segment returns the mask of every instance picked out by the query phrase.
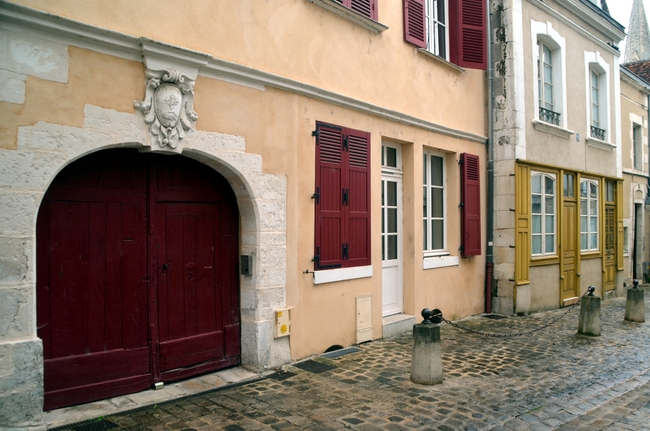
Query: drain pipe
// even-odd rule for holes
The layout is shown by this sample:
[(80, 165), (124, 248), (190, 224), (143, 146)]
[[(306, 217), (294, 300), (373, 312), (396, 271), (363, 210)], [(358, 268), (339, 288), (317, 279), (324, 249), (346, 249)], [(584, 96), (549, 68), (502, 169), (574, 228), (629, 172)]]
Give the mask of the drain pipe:
[(488, 45), (487, 50), (487, 94), (488, 128), (487, 151), (488, 158), (487, 163), (487, 187), (486, 242), (486, 264), (485, 287), (485, 313), (492, 313), (492, 307), (493, 258), (493, 241), (494, 229), (493, 225), (494, 215), (494, 149), (493, 145), (494, 131), (493, 96), (493, 80), (492, 41), (493, 36), (492, 31), (491, 19), (490, 0), (486, 0), (486, 11), (487, 21), (486, 25), (487, 41)]

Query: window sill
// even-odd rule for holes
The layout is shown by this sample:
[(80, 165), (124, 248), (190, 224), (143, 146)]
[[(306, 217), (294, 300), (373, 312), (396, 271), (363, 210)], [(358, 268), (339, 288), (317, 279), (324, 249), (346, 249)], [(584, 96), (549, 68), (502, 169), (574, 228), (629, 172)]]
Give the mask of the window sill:
[(611, 152), (614, 150), (615, 147), (616, 146), (608, 142), (600, 140), (596, 138), (587, 136), (589, 137), (586, 137), (586, 141), (588, 146), (592, 147)]
[(463, 73), (467, 73), (467, 70), (453, 63), (452, 63), (441, 57), (436, 55), (425, 49), (420, 48), (416, 48), (416, 52), (429, 58), (441, 64), (442, 65), (452, 69), (457, 72)]
[(448, 256), (437, 256), (425, 257), (423, 260), (423, 269), (432, 269), (446, 267), (454, 266), (458, 266), (459, 262), (458, 256), (452, 256), (446, 255)]
[(532, 122), (535, 129), (542, 132), (549, 133), (561, 137), (565, 139), (569, 139), (575, 132), (555, 125), (538, 120), (533, 120)]
[(372, 277), (373, 273), (372, 265), (366, 266), (325, 270), (314, 271), (314, 284), (320, 284), (363, 278)]
[(557, 256), (552, 256), (550, 257), (537, 257), (531, 258), (530, 265), (531, 266), (542, 266), (547, 265), (558, 264), (559, 262), (559, 257)]
[(307, 0), (315, 5), (319, 6), (335, 14), (351, 21), (366, 28), (367, 29), (376, 33), (380, 33), (388, 29), (389, 27), (370, 18), (364, 16), (333, 0)]

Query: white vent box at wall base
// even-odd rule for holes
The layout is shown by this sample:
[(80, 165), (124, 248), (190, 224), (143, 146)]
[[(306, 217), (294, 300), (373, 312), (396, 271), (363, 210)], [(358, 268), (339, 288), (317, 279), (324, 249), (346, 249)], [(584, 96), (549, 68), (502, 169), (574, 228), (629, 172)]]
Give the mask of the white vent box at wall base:
[(283, 309), (281, 310), (277, 310), (274, 312), (275, 316), (275, 329), (274, 334), (275, 338), (284, 337), (290, 335), (290, 309)]

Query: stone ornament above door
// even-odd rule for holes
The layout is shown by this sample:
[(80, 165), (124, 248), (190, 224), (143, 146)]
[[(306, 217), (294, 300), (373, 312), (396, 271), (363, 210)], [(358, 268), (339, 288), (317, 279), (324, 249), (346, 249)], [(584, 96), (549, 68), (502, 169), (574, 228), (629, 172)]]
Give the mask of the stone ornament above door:
[(146, 69), (145, 74), (147, 79), (145, 97), (143, 101), (134, 101), (135, 108), (144, 114), (144, 122), (149, 126), (151, 151), (160, 150), (182, 153), (182, 141), (188, 133), (193, 133), (198, 114), (193, 110), (194, 88), (195, 80), (174, 69), (156, 70)]

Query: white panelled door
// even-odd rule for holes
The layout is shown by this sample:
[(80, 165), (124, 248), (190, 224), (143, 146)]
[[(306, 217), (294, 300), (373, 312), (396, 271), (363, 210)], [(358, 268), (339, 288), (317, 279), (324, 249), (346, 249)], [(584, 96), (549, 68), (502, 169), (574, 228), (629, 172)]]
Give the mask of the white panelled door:
[(382, 315), (386, 316), (403, 312), (403, 261), (402, 238), (402, 186), (401, 155), (398, 146), (390, 145), (383, 145), (382, 150), (382, 277)]

